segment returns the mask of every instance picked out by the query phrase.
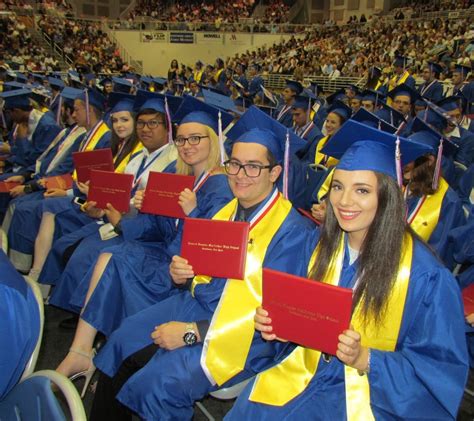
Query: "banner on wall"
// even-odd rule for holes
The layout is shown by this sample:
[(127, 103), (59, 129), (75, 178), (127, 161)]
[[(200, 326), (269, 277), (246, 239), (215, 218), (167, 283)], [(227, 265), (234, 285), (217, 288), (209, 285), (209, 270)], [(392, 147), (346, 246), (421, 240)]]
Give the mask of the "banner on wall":
[(165, 32), (141, 32), (141, 42), (154, 42), (165, 43), (168, 41), (167, 38), (167, 33)]
[(194, 33), (190, 32), (170, 32), (170, 38), (169, 42), (172, 43), (177, 43), (190, 44), (194, 43)]
[(209, 44), (223, 44), (224, 40), (224, 34), (219, 33), (215, 32), (216, 33), (196, 33), (196, 43)]
[(253, 35), (251, 34), (237, 33), (239, 34), (233, 33), (231, 34), (226, 34), (225, 37), (225, 43), (228, 45), (241, 45), (252, 46), (253, 44)]

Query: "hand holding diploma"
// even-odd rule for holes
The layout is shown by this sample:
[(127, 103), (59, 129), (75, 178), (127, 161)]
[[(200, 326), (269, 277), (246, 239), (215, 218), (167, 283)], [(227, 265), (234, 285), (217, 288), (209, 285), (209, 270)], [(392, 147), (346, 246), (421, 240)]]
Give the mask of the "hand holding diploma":
[(197, 202), (196, 193), (191, 190), (187, 188), (185, 188), (180, 194), (178, 200), (178, 202), (186, 216), (188, 216), (197, 206)]
[(145, 194), (145, 191), (143, 190), (137, 190), (133, 198), (133, 205), (137, 210), (141, 210), (142, 207)]
[(263, 307), (257, 307), (256, 313), (254, 317), (255, 325), (255, 329), (261, 332), (263, 339), (269, 341), (274, 340), (278, 340), (282, 342), (287, 342), (286, 340), (279, 338), (273, 333), (272, 334), (273, 328), (271, 325), (272, 321), (267, 312)]
[(180, 285), (185, 284), (189, 278), (193, 278), (195, 275), (192, 266), (188, 264), (188, 261), (180, 256), (175, 255), (172, 259), (170, 266), (170, 275), (174, 283)]
[(336, 355), (339, 360), (345, 364), (362, 372), (366, 371), (368, 369), (369, 349), (361, 345), (361, 336), (358, 332), (354, 331), (352, 325), (351, 328), (344, 331), (338, 338), (339, 339), (338, 348)]

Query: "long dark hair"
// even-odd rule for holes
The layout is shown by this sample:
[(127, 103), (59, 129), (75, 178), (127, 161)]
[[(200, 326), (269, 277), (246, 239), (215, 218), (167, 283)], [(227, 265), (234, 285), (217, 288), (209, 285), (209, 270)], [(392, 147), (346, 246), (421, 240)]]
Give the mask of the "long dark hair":
[[(366, 324), (373, 319), (376, 325), (383, 317), (386, 303), (397, 276), (402, 252), (402, 245), (404, 234), (407, 230), (405, 219), (405, 204), (401, 190), (394, 179), (384, 174), (375, 172), (377, 183), (378, 206), (374, 219), (369, 228), (359, 253), (357, 277), (358, 282), (353, 301), (353, 310), (360, 303), (361, 313)], [(319, 256), (310, 272), (310, 277), (317, 280), (323, 279), (332, 257), (336, 252), (343, 232), (339, 225), (331, 205), (328, 203), (325, 220), (322, 226), (319, 244)]]
[(435, 164), (431, 160), (429, 155), (425, 155), (416, 159), (414, 162), (414, 168), (412, 169), (410, 182), (409, 187), (410, 193), (415, 196), (420, 196), (433, 194), (435, 191), (432, 187), (432, 181), (434, 176)]
[(135, 129), (136, 121), (135, 113), (130, 113), (132, 118), (134, 122), (134, 128), (131, 135), (129, 139), (126, 140), (126, 144), (120, 152), (120, 156), (116, 156), (119, 151), (119, 147), (121, 140), (112, 129), (111, 146), (112, 154), (114, 158), (114, 166), (115, 170), (121, 163), (135, 148), (139, 142)]

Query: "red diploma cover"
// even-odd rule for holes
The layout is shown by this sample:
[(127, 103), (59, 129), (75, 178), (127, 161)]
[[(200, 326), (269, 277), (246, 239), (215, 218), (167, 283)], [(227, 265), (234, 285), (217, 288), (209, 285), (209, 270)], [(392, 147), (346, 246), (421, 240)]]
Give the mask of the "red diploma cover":
[(51, 189), (56, 188), (66, 190), (71, 189), (73, 185), (73, 180), (71, 174), (65, 174), (63, 175), (53, 176), (45, 178), (45, 185), (46, 189)]
[(350, 326), (352, 299), (352, 290), (319, 282), (273, 270), (263, 268), (263, 308), (267, 310), (272, 321), (273, 331), (277, 336), (295, 343), (330, 354), (335, 355), (337, 350), (338, 336)]
[(462, 297), (464, 305), (464, 313), (466, 316), (470, 314), (474, 313), (474, 284), (472, 284), (462, 290)]
[(111, 172), (92, 170), (90, 178), (90, 185), (88, 195), (88, 201), (93, 201), (97, 202), (97, 207), (102, 209), (106, 208), (106, 204), (109, 203), (117, 210), (121, 212), (129, 212), (130, 199), (134, 177), (132, 174), (122, 174)]
[(156, 172), (150, 172), (146, 187), (144, 199), (141, 212), (177, 218), (185, 218), (185, 215), (181, 207), (178, 203), (178, 199), (181, 192), (186, 188), (192, 190), (195, 182), (195, 177), (191, 176)]
[(9, 182), (1, 181), (0, 184), (0, 193), (8, 193), (15, 187), (21, 185), (21, 183), (17, 182)]
[(196, 275), (205, 275), (209, 276), (242, 280), (244, 276), (250, 223), (244, 222), (223, 221), (189, 218), (185, 218), (182, 240), (181, 251), (181, 256), (187, 260), (192, 267)]
[(78, 182), (85, 182), (90, 180), (90, 174), (91, 170), (114, 171), (114, 168), (112, 152), (110, 148), (106, 149), (101, 149), (83, 152), (72, 152), (73, 160), (77, 175)]
[(311, 212), (308, 211), (302, 208), (297, 208), (298, 212), (312, 221), (317, 225), (319, 226), (321, 223), (321, 222), (312, 216)]

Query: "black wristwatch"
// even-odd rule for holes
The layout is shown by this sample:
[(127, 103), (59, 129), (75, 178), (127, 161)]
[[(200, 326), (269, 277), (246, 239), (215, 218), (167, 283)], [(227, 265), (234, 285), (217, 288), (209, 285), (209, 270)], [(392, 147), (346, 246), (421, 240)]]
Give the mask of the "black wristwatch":
[(121, 219), (115, 226), (113, 230), (117, 235), (122, 235), (123, 231), (122, 232)]
[(186, 325), (185, 332), (183, 338), (183, 340), (186, 346), (191, 346), (197, 343), (197, 335), (194, 327), (194, 323), (189, 323), (187, 324)]
[(24, 184), (24, 192), (25, 194), (29, 194), (33, 192), (33, 189), (31, 185), (30, 184), (26, 184), (25, 186)]

